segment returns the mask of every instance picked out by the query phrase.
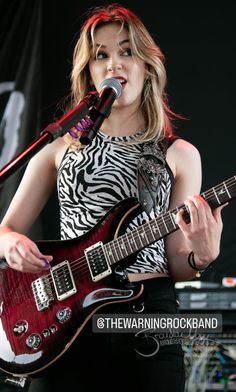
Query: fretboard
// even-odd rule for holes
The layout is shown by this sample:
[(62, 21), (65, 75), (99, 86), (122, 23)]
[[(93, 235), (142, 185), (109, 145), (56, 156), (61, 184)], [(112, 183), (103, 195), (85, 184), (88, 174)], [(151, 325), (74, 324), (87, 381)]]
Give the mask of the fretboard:
[[(189, 215), (186, 206), (183, 204), (169, 211), (158, 217), (149, 221), (135, 229), (106, 244), (105, 249), (109, 257), (110, 263), (112, 265), (140, 250), (150, 244), (163, 238), (169, 234), (177, 230), (178, 226), (176, 222), (176, 215), (180, 209), (184, 209), (184, 219), (189, 222)], [(236, 176), (234, 176), (229, 179), (202, 193), (201, 196), (207, 201), (211, 208), (217, 207), (236, 197)]]

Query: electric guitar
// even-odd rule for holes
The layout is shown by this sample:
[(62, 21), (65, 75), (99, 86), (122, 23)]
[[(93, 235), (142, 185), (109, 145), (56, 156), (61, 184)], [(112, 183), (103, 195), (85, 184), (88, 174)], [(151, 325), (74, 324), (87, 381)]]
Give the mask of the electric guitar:
[[(142, 284), (131, 284), (122, 270), (133, 262), (137, 253), (146, 246), (164, 237), (178, 229), (175, 217), (180, 208), (184, 208), (186, 220), (188, 215), (187, 210), (184, 204), (157, 217), (130, 231), (126, 231), (127, 223), (141, 208), (139, 204), (135, 198), (128, 198), (115, 205), (96, 226), (83, 236), (70, 240), (40, 241), (36, 243), (43, 253), (53, 255), (53, 260), (50, 269), (37, 274), (23, 273), (10, 268), (3, 259), (0, 263), (0, 368), (3, 372), (18, 376), (35, 376), (60, 358), (79, 336), (81, 331), (88, 321), (97, 310), (110, 304), (135, 300), (143, 293), (144, 288)], [(203, 193), (202, 196), (212, 208), (219, 206), (236, 197), (236, 175)]]

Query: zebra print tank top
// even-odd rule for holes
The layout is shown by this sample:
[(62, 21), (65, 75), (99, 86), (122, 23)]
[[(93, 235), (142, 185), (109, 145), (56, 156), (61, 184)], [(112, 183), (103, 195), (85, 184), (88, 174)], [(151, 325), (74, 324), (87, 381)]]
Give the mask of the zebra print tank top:
[[(92, 228), (116, 203), (128, 197), (137, 197), (137, 166), (143, 147), (139, 144), (125, 144), (125, 142), (133, 140), (134, 136), (116, 137), (109, 136), (99, 131), (91, 143), (81, 150), (75, 151), (68, 149), (63, 158), (59, 168), (57, 185), (60, 210), (60, 221), (61, 239), (70, 239), (82, 235)], [(144, 248), (138, 253), (136, 259), (132, 265), (127, 268), (127, 272), (139, 273), (148, 272), (160, 272), (169, 274), (167, 262), (165, 255), (165, 245), (162, 239)], [(156, 210), (151, 212), (149, 217), (144, 210), (128, 224), (127, 232), (137, 227), (149, 220), (163, 213), (168, 209), (171, 187), (171, 179), (172, 173), (165, 169), (161, 177), (161, 183), (158, 190), (158, 200)]]

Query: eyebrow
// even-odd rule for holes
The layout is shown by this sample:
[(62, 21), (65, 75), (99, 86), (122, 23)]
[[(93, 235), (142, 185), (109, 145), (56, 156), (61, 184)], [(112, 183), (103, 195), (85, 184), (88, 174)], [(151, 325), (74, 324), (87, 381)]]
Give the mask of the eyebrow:
[[(129, 43), (129, 39), (125, 39), (121, 41), (119, 43), (118, 41), (118, 46), (120, 46), (124, 44), (125, 43)], [(96, 44), (96, 47), (101, 48), (106, 48), (107, 46), (103, 44)]]

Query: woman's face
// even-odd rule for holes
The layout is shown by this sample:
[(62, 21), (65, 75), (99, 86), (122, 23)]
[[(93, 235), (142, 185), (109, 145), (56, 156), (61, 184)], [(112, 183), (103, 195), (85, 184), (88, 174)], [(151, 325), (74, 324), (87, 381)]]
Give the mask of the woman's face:
[(108, 24), (97, 28), (95, 33), (96, 55), (89, 62), (89, 69), (92, 83), (99, 92), (100, 88), (100, 84), (104, 79), (112, 77), (120, 80), (122, 87), (122, 95), (114, 103), (114, 107), (127, 106), (131, 106), (136, 108), (140, 105), (141, 95), (143, 87), (145, 75), (145, 63), (134, 56), (132, 56), (127, 28), (120, 31), (120, 24), (116, 23), (110, 23)]

